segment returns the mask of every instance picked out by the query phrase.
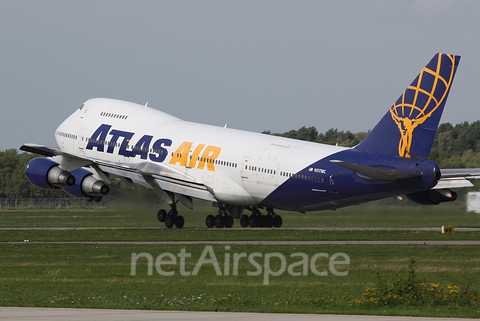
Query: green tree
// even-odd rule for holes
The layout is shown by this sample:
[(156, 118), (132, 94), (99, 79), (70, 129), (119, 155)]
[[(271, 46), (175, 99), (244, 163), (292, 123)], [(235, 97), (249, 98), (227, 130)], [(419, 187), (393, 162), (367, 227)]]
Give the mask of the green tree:
[(0, 151), (0, 198), (18, 198), (41, 197), (53, 198), (66, 197), (66, 194), (61, 189), (45, 190), (32, 185), (27, 179), (25, 173), (25, 169), (28, 162), (33, 158), (38, 157), (38, 155), (23, 153), (19, 154), (15, 149), (9, 149), (4, 151)]
[[(441, 168), (451, 168), (480, 167), (480, 121), (476, 121), (472, 123), (463, 122), (454, 126), (449, 123), (444, 123), (439, 125), (432, 147), (429, 159), (438, 163)], [(316, 142), (326, 144), (336, 145), (348, 147), (353, 147), (360, 143), (367, 136), (369, 132), (360, 132), (355, 134), (349, 131), (338, 131), (338, 129), (331, 128), (324, 133), (318, 133), (315, 127), (304, 127), (297, 130), (293, 130), (283, 133), (274, 133), (273, 135)], [(265, 134), (273, 134), (269, 131), (264, 131)]]

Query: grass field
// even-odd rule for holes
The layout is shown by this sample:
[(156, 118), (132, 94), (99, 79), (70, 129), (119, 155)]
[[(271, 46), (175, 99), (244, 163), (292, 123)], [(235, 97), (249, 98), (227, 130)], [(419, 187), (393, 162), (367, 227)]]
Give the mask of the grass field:
[[(283, 217), (283, 227), (440, 227), (444, 225), (476, 227), (480, 227), (480, 215), (466, 210), (465, 202), (461, 200), (448, 204), (442, 204), (438, 206), (427, 206), (415, 205), (408, 201), (401, 202), (391, 199), (387, 199), (358, 206), (343, 208), (333, 211), (310, 212), (306, 214), (291, 212), (276, 211)], [(0, 210), (0, 227), (119, 227), (164, 227), (163, 223), (157, 222), (156, 213), (161, 206), (155, 205), (134, 203), (133, 198), (131, 203), (101, 211), (85, 210)], [(185, 228), (194, 227), (205, 227), (205, 219), (208, 214), (216, 214), (217, 209), (212, 207), (207, 203), (197, 202), (194, 211), (180, 205), (179, 209), (180, 214), (185, 217)], [(240, 227), (239, 220), (235, 220), (233, 227)]]
[[(66, 240), (85, 241), (238, 240), (327, 240), (400, 239), (443, 240), (480, 239), (478, 232), (458, 232), (449, 235), (430, 231), (336, 231), (255, 229), (229, 230), (203, 229), (205, 216), (215, 210), (208, 207), (202, 207), (191, 212), (184, 211), (188, 229), (180, 230), (150, 229), (38, 230), (0, 230), (0, 306), (22, 306), (159, 309), (318, 313), (335, 313), (434, 316), (480, 317), (480, 250), (479, 246), (419, 245), (213, 245), (208, 253), (205, 245), (103, 244), (71, 244), (35, 243), (39, 241), (52, 242)], [(311, 214), (282, 214), (285, 227), (428, 227), (446, 225), (473, 227), (480, 226), (480, 215), (467, 213), (462, 205), (448, 204), (436, 207), (398, 206), (386, 202)], [(0, 211), (0, 227), (86, 227), (163, 227), (156, 219), (154, 208), (136, 208), (110, 209), (102, 212), (53, 210), (49, 211)], [(423, 302), (413, 302), (406, 290), (404, 297), (394, 294), (410, 285), (409, 263), (412, 258), (417, 259), (414, 265), (416, 284), (423, 284), (426, 290)], [(336, 276), (330, 268), (329, 259), (336, 253), (345, 253), (350, 260), (349, 264), (337, 266), (338, 271), (349, 272), (347, 276)], [(163, 264), (160, 271), (173, 272), (173, 276), (161, 275), (155, 265), (160, 254), (166, 255), (162, 262), (169, 260), (168, 252), (175, 256), (176, 264)], [(209, 253), (206, 258), (212, 260), (212, 251), (218, 264), (219, 276), (212, 263), (202, 264), (197, 275), (185, 275), (193, 272), (203, 254)], [(136, 261), (136, 273), (132, 276), (132, 253), (148, 253), (152, 258), (152, 275), (148, 275), (149, 260), (143, 256)], [(243, 253), (247, 256), (259, 253), (253, 260), (258, 266), (245, 257), (238, 260), (238, 274), (233, 276), (234, 256)], [(381, 288), (377, 274), (393, 292), (374, 295), (370, 294)], [(318, 253), (326, 253), (314, 260), (315, 271), (326, 272), (326, 276), (315, 275), (309, 261)], [(268, 274), (268, 285), (264, 285), (267, 268), (267, 254), (278, 253), (268, 260), (272, 275)], [(192, 255), (185, 258), (184, 272), (180, 266), (181, 250)], [(308, 259), (304, 262), (297, 257), (291, 257), (291, 253), (301, 253)], [(13, 244), (6, 242), (20, 241), (29, 236), (30, 243)], [(285, 257), (285, 271), (281, 272), (282, 262), (279, 255)]]

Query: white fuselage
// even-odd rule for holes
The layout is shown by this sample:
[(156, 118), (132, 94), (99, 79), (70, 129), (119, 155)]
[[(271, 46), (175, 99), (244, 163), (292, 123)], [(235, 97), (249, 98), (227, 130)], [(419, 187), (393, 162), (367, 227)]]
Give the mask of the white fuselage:
[[(159, 174), (179, 180), (203, 184), (213, 191), (214, 199), (218, 202), (235, 205), (257, 205), (291, 176), (321, 159), (348, 148), (333, 146), (244, 131), (189, 122), (148, 107), (119, 100), (97, 98), (89, 100), (58, 127), (55, 137), (59, 147), (64, 152), (102, 162), (116, 164), (120, 167), (131, 168), (154, 169)], [(139, 183), (146, 185), (141, 175), (131, 171), (128, 177)], [(109, 133), (103, 136), (94, 134), (102, 124)], [(201, 193), (193, 197), (212, 200), (212, 198)], [(115, 175), (115, 169), (105, 170)]]

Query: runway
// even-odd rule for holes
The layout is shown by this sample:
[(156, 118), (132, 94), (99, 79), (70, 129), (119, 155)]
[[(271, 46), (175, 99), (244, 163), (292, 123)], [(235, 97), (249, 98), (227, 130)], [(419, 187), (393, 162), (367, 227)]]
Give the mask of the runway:
[[(225, 245), (310, 245), (480, 245), (480, 240), (397, 240), (352, 240), (354, 241), (346, 240), (342, 241), (57, 241), (43, 241), (37, 242), (33, 241), (29, 241), (29, 244), (33, 243), (38, 244), (89, 244), (112, 245), (180, 245), (206, 244)], [(26, 242), (1, 242), (0, 244), (23, 244)]]
[(389, 316), (346, 315), (301, 314), (247, 313), (225, 312), (170, 311), (134, 310), (79, 309), (44, 308), (0, 307), (0, 320), (45, 321), (61, 321), (65, 320), (76, 321), (84, 320), (95, 321), (125, 321), (130, 320), (147, 321), (162, 320), (171, 321), (197, 320), (220, 321), (228, 320), (261, 321), (316, 321), (320, 319), (323, 321), (363, 321), (367, 320), (398, 321), (463, 321), (476, 320), (478, 319), (454, 318), (405, 317)]
[[(383, 227), (326, 227), (287, 227), (285, 228), (269, 228), (267, 229), (284, 230), (306, 230), (329, 231), (441, 231), (440, 227), (391, 228)], [(171, 230), (165, 227), (39, 227), (33, 226), (35, 227), (0, 227), (0, 230)], [(215, 228), (210, 229), (206, 227), (183, 227), (182, 230), (219, 230)], [(231, 228), (227, 230), (265, 230), (268, 228), (252, 228)], [(480, 231), (480, 228), (472, 227), (455, 229), (459, 231)]]
[[(170, 244), (174, 245), (207, 244), (225, 245), (229, 244), (233, 245), (237, 244), (242, 245), (388, 245), (392, 244), (405, 245), (480, 245), (480, 240), (340, 240), (330, 241), (326, 240), (308, 241), (258, 241), (254, 240), (248, 241), (57, 241), (44, 241), (36, 242), (30, 239), (30, 243), (69, 244), (78, 244), (131, 245), (153, 245)], [(301, 230), (332, 231), (426, 231), (441, 232), (441, 227), (404, 228), (366, 227), (333, 227), (329, 228), (311, 227), (306, 228), (278, 228), (286, 230)], [(23, 230), (27, 231), (32, 230), (110, 230), (164, 230), (167, 228), (159, 227), (0, 227), (0, 230)], [(480, 228), (476, 227), (459, 227), (454, 229), (457, 232), (480, 232)], [(181, 230), (213, 230), (206, 228), (185, 228)], [(16, 242), (0, 242), (2, 244), (17, 244), (25, 242), (18, 241)], [(247, 230), (243, 228), (233, 228), (229, 230)], [(257, 228), (253, 230), (266, 230), (263, 228)]]

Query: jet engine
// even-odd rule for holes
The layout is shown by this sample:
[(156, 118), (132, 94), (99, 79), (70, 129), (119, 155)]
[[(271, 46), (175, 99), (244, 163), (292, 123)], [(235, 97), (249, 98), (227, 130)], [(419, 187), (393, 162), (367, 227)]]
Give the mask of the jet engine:
[(59, 164), (47, 158), (37, 157), (39, 158), (34, 158), (28, 162), (25, 171), (26, 176), (30, 183), (38, 187), (45, 189), (55, 189), (68, 186), (71, 186), (75, 184), (75, 177), (70, 173), (59, 167)]
[(457, 200), (457, 193), (450, 189), (429, 189), (431, 190), (422, 191), (409, 194), (406, 195), (409, 199), (417, 203), (425, 205), (436, 205), (442, 202), (449, 202)]
[(79, 198), (84, 198), (88, 201), (100, 201), (102, 196), (108, 194), (109, 188), (104, 182), (94, 177), (92, 173), (82, 168), (80, 168), (70, 172), (75, 178), (76, 181), (74, 185), (65, 187), (63, 189), (66, 193), (74, 197)]

